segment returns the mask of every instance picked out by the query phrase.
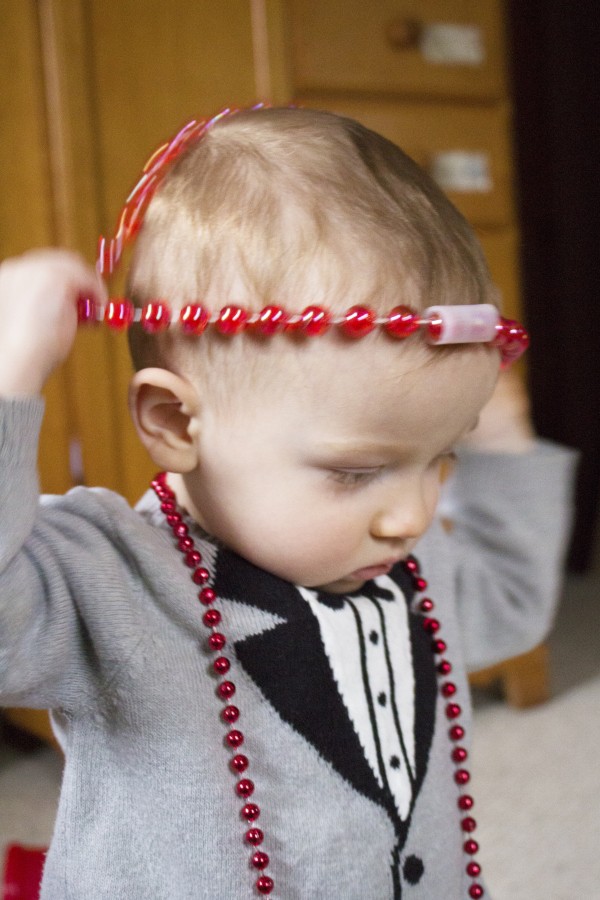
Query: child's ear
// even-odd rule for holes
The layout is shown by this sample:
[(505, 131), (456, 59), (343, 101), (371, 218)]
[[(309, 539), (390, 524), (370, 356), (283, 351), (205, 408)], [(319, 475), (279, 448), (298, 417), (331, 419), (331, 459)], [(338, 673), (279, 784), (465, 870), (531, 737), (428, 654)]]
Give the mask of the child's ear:
[(162, 470), (184, 474), (194, 469), (198, 460), (196, 445), (192, 435), (191, 425), (197, 418), (199, 411), (198, 397), (192, 385), (185, 379), (167, 370), (158, 368), (147, 368), (137, 372), (131, 382), (129, 392), (129, 405), (133, 421), (142, 442), (154, 462)]

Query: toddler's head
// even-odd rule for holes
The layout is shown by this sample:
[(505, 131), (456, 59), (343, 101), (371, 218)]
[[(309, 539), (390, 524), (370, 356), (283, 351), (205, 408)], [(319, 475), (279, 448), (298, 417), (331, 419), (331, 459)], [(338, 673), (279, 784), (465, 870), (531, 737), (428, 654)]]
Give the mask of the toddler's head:
[[(467, 223), (428, 176), (395, 145), (352, 120), (325, 112), (287, 108), (239, 112), (217, 121), (172, 167), (147, 210), (129, 276), (129, 294), (138, 305), (163, 297), (176, 310), (195, 298), (216, 312), (228, 302), (255, 312), (272, 302), (297, 312), (309, 304), (324, 305), (335, 315), (356, 304), (366, 304), (381, 314), (402, 303), (421, 311), (428, 306), (495, 302), (495, 294), (480, 247)], [(131, 330), (135, 367), (171, 361), (180, 353), (201, 357), (205, 350), (192, 341), (145, 336), (141, 329)]]
[[(150, 336), (137, 327), (130, 332), (136, 373), (132, 406), (139, 433), (158, 465), (169, 470), (179, 499), (208, 531), (255, 564), (295, 582), (336, 591), (350, 590), (408, 553), (433, 516), (442, 464), (457, 439), (473, 425), (495, 382), (499, 354), (485, 345), (447, 349), (429, 348), (419, 335), (398, 343), (378, 330), (356, 343), (331, 332), (317, 338), (298, 338), (285, 333), (264, 339), (248, 333), (226, 338), (209, 329), (200, 337), (185, 337), (178, 328)], [(355, 122), (328, 113), (294, 109), (267, 109), (237, 113), (219, 120), (173, 164), (148, 207), (129, 274), (128, 294), (139, 306), (162, 297), (174, 311), (195, 300), (214, 312), (231, 303), (256, 313), (270, 303), (298, 313), (310, 304), (325, 307), (335, 316), (360, 303), (383, 315), (402, 303), (420, 312), (429, 306), (492, 303), (496, 296), (479, 246), (468, 224), (424, 172), (393, 144)]]

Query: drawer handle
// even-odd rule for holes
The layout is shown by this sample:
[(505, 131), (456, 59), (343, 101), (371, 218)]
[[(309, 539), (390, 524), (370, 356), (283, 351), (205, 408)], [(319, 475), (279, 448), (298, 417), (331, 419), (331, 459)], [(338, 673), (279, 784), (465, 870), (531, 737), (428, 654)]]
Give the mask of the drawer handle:
[(395, 18), (386, 23), (385, 28), (385, 36), (390, 47), (395, 51), (403, 51), (418, 48), (423, 25), (416, 19), (404, 18)]

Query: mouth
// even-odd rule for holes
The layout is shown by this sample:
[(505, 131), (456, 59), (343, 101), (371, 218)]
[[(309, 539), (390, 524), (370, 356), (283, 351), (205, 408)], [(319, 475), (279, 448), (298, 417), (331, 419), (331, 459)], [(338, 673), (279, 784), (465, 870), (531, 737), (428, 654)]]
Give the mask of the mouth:
[(356, 570), (350, 574), (350, 578), (357, 581), (367, 581), (382, 575), (390, 574), (389, 573), (395, 564), (395, 560), (367, 567)]

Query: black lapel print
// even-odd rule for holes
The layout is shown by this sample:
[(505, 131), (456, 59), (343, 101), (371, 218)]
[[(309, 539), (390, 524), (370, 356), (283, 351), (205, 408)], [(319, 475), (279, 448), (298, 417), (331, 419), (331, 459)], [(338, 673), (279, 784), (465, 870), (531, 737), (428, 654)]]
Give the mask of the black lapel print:
[[(423, 630), (416, 615), (408, 615), (415, 680), (415, 759), (410, 812), (404, 820), (400, 818), (390, 791), (380, 786), (366, 758), (334, 679), (321, 636), (318, 622), (307, 603), (292, 585), (255, 567), (229, 551), (220, 550), (215, 565), (215, 588), (217, 595), (244, 603), (277, 615), (286, 621), (258, 635), (252, 635), (236, 643), (235, 648), (238, 660), (281, 718), (298, 731), (357, 791), (383, 807), (395, 827), (396, 842), (391, 863), (395, 900), (402, 897), (400, 869), (401, 853), (406, 841), (413, 809), (426, 773), (433, 734), (437, 688), (429, 637)], [(384, 607), (391, 593), (370, 581), (359, 591)], [(410, 579), (400, 565), (390, 574), (409, 601), (414, 593)], [(337, 595), (319, 593), (318, 600), (335, 609), (345, 600)]]

